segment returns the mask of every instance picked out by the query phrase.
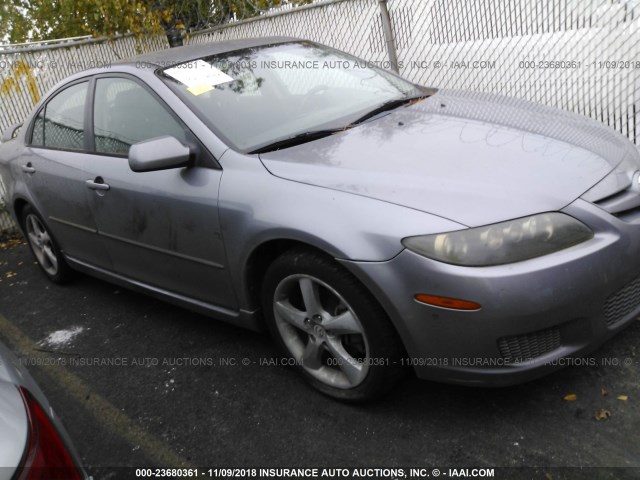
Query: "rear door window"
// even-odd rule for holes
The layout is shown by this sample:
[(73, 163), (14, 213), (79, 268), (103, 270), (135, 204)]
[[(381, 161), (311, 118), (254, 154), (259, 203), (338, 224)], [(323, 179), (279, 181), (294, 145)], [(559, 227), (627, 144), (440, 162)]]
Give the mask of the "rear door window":
[(31, 146), (69, 150), (84, 150), (84, 114), (88, 88), (88, 82), (83, 82), (71, 86), (56, 94), (39, 113), (34, 121), (32, 132)]

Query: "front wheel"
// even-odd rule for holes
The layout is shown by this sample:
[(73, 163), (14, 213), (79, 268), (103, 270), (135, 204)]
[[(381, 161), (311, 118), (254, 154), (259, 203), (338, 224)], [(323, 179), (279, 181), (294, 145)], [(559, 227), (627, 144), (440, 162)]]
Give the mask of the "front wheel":
[(330, 258), (318, 253), (296, 250), (284, 254), (274, 261), (266, 273), (263, 291), (263, 305), (269, 329), (276, 340), (311, 384), (320, 391), (339, 400), (350, 401), (370, 400), (388, 391), (401, 376), (402, 370), (399, 360), (402, 355), (402, 348), (396, 332), (381, 307), (359, 281)]
[(61, 284), (68, 282), (72, 276), (72, 272), (61, 253), (58, 245), (39, 214), (31, 206), (27, 206), (23, 209), (22, 216), (22, 223), (30, 248), (43, 272), (51, 281)]

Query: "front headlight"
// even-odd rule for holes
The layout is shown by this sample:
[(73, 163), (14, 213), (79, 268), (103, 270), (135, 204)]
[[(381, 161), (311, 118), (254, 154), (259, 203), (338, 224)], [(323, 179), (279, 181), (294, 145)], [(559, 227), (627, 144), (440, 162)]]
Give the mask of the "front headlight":
[(593, 232), (584, 224), (570, 216), (561, 213), (553, 212), (531, 216), (497, 224), (446, 233), (404, 238), (402, 242), (406, 248), (421, 255), (446, 263), (465, 266), (490, 266), (506, 264), (541, 256), (567, 248), (593, 238)]

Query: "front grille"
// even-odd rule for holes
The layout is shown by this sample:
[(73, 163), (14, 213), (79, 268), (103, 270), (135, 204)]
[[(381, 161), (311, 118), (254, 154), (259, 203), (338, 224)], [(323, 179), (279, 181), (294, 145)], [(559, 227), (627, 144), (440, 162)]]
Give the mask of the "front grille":
[(637, 307), (640, 306), (640, 276), (616, 293), (610, 296), (605, 303), (604, 308), (605, 318), (607, 326), (612, 326), (622, 320)]
[(637, 191), (629, 188), (605, 198), (594, 202), (596, 205), (625, 222), (632, 223), (636, 223), (640, 215), (640, 196)]
[(498, 340), (498, 345), (503, 358), (510, 363), (517, 363), (536, 358), (552, 351), (560, 347), (560, 331), (558, 327), (546, 329), (522, 335), (503, 337)]

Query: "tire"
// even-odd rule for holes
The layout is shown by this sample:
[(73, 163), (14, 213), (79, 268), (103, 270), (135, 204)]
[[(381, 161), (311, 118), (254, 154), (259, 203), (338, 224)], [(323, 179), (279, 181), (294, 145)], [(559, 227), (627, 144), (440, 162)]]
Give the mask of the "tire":
[(53, 282), (59, 284), (64, 284), (71, 280), (73, 272), (66, 262), (56, 241), (40, 215), (30, 206), (25, 206), (22, 212), (22, 224), (25, 235), (30, 248), (35, 258), (43, 273)]
[(332, 259), (322, 254), (300, 249), (281, 254), (268, 268), (264, 278), (262, 293), (262, 303), (268, 328), (276, 341), (311, 385), (324, 394), (345, 402), (360, 402), (372, 400), (388, 392), (405, 373), (399, 361), (404, 350), (396, 332), (382, 308), (364, 286), (346, 270)]

